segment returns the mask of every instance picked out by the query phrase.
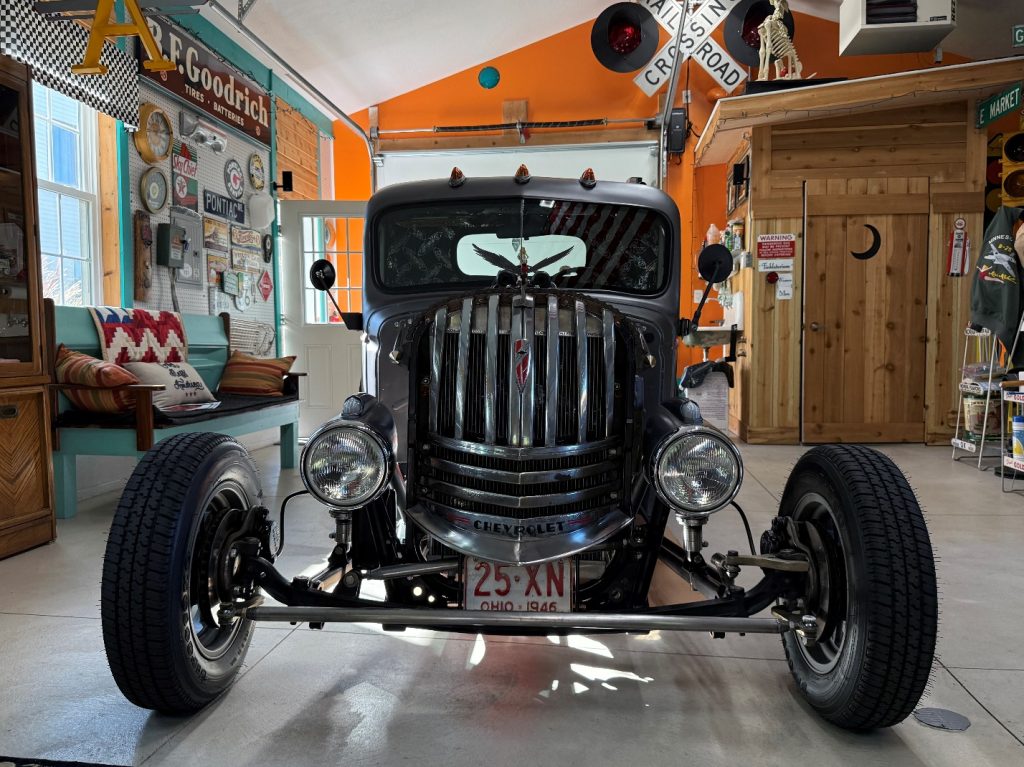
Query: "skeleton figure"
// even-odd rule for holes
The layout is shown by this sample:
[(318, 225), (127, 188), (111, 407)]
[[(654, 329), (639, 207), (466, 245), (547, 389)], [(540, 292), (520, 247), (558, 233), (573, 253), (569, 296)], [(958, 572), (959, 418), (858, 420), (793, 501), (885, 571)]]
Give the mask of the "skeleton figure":
[(769, 79), (771, 59), (775, 56), (775, 79), (799, 79), (802, 72), (802, 65), (783, 21), (785, 14), (789, 11), (788, 0), (769, 0), (775, 11), (758, 26), (760, 38), (760, 62), (758, 80), (764, 81)]

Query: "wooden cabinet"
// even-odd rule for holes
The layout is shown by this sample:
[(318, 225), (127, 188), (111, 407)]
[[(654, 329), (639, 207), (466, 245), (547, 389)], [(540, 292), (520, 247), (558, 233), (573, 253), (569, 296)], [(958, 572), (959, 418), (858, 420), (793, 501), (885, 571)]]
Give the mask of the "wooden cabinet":
[(37, 233), (35, 168), (33, 154), (30, 81), (27, 68), (0, 55), (0, 558), (55, 539), (47, 386), (49, 382), (48, 355), (44, 355), (41, 310), (40, 260)]

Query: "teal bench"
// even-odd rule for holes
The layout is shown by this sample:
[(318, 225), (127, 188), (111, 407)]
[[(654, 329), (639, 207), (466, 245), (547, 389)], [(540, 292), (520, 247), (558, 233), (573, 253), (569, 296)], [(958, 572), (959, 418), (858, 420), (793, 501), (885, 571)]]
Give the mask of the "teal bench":
[[(133, 415), (107, 417), (103, 414), (87, 414), (75, 409), (61, 391), (62, 385), (52, 385), (51, 409), (53, 428), (53, 461), (57, 518), (68, 519), (76, 514), (77, 457), (81, 455), (142, 457), (148, 449), (161, 440), (183, 433), (210, 432), (239, 436), (275, 427), (280, 428), (280, 458), (282, 468), (295, 468), (297, 460), (299, 407), (298, 398), (298, 379), (304, 373), (292, 373), (285, 379), (285, 399), (266, 398), (240, 403), (240, 398), (233, 398), (235, 406), (244, 408), (243, 412), (208, 413), (199, 417), (205, 420), (176, 419), (172, 422), (162, 419), (152, 405), (152, 391), (161, 387), (133, 387), (138, 404)], [(214, 316), (182, 314), (188, 345), (188, 363), (196, 369), (211, 391), (216, 392), (225, 365), (230, 355), (230, 319), (228, 315)], [(90, 311), (86, 308), (56, 306), (48, 298), (45, 308), (47, 338), (54, 356), (61, 343), (69, 349), (101, 358), (99, 337)]]

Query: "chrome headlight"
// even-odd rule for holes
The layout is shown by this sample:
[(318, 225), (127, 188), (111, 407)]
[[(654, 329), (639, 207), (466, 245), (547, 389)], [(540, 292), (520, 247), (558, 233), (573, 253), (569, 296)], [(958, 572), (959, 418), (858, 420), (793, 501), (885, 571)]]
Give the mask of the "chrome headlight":
[(386, 488), (391, 472), (391, 451), (382, 438), (362, 423), (338, 420), (329, 422), (314, 433), (303, 450), (301, 462), (301, 474), (305, 487), (319, 500), (332, 507), (349, 508), (362, 506), (376, 499)]
[(686, 514), (708, 514), (722, 508), (732, 500), (739, 490), (743, 472), (741, 457), (732, 442), (717, 432), (698, 426), (689, 426), (681, 429), (664, 440), (655, 453), (653, 464), (653, 477), (656, 490), (661, 499), (678, 512)]

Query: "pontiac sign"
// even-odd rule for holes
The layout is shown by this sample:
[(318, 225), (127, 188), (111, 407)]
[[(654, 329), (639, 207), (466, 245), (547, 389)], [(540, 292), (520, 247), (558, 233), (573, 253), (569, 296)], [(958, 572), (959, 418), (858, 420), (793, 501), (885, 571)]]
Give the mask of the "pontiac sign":
[(151, 71), (141, 67), (140, 73), (198, 109), (269, 146), (271, 142), (270, 129), (270, 101), (268, 93), (259, 85), (239, 73), (198, 42), (175, 27), (157, 18), (148, 18), (148, 26), (162, 52), (175, 66), (171, 71)]
[(218, 194), (208, 190), (204, 190), (203, 195), (204, 213), (240, 224), (245, 222), (245, 205), (241, 202)]

